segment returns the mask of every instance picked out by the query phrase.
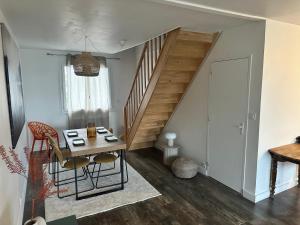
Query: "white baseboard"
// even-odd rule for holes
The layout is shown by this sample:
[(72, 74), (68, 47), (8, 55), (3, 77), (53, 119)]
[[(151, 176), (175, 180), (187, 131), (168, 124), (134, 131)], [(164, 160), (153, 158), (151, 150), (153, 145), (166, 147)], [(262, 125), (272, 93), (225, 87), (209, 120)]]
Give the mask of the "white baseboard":
[(208, 176), (208, 174), (207, 170), (204, 166), (200, 165), (198, 171), (200, 173), (205, 176)]
[[(276, 184), (275, 193), (275, 195), (282, 192), (294, 187), (298, 184), (297, 178), (280, 184)], [(269, 198), (270, 194), (270, 191), (268, 190), (261, 192), (255, 195), (255, 203), (256, 203), (265, 199)]]
[[(23, 223), (24, 210), (26, 197), (27, 185), (28, 180), (26, 179), (23, 184), (22, 191), (21, 195), (19, 199), (19, 210), (17, 222), (17, 225), (22, 225)], [(29, 169), (29, 164), (27, 164), (26, 169), (27, 173), (27, 177), (29, 176), (28, 171), (29, 171), (28, 167)]]
[(198, 172), (205, 176), (208, 176), (207, 163), (203, 162), (202, 161), (199, 165), (198, 170)]
[(255, 193), (252, 192), (245, 189), (243, 189), (243, 194), (242, 194), (244, 198), (245, 198), (250, 201), (255, 203)]
[(26, 180), (23, 185), (22, 191), (19, 201), (19, 210), (17, 222), (18, 225), (22, 225), (23, 223), (23, 218), (25, 203), (26, 196), (27, 186), (27, 180)]

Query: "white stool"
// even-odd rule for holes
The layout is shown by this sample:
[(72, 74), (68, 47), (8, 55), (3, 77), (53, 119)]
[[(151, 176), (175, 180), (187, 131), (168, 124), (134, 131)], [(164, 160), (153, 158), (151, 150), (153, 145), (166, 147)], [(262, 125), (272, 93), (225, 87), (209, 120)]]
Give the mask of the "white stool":
[(159, 149), (163, 150), (164, 155), (163, 160), (164, 160), (164, 164), (170, 166), (174, 160), (178, 157), (178, 154), (180, 146), (176, 145), (173, 145), (171, 148), (168, 144), (164, 143), (159, 143)]

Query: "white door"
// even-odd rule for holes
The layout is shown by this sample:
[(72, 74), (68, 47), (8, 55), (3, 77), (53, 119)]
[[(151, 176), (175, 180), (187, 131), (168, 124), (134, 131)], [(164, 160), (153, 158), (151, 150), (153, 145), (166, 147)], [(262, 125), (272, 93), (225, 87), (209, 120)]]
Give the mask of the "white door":
[(248, 101), (249, 64), (249, 58), (240, 59), (216, 62), (212, 64), (211, 68), (212, 72), (209, 87), (209, 99), (208, 156), (208, 174), (213, 178), (233, 189), (241, 193), (242, 193), (244, 168), (244, 156), (247, 127)]

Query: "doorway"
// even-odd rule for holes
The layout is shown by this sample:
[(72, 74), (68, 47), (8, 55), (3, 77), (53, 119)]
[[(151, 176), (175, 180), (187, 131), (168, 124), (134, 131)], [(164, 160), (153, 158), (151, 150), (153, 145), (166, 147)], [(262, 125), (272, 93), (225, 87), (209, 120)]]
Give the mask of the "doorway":
[(244, 178), (244, 169), (247, 128), (247, 121), (250, 77), (249, 68), (249, 58), (236, 59), (214, 62), (211, 66), (211, 77), (209, 83), (209, 106), (208, 112), (209, 116), (208, 129), (208, 175), (213, 178), (240, 193), (242, 193)]

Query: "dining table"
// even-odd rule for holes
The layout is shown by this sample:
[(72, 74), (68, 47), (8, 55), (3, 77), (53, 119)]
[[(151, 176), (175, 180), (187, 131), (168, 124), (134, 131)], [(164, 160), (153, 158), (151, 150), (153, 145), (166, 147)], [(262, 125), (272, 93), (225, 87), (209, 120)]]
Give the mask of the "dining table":
[[(88, 138), (87, 133), (87, 128), (82, 128), (80, 129), (64, 130), (63, 135), (66, 142), (66, 147), (70, 150), (69, 157), (74, 160), (74, 165), (76, 162), (76, 157), (88, 157), (99, 154), (104, 153), (113, 152), (117, 152), (119, 156), (120, 160), (120, 174), (121, 172), (120, 184), (116, 187), (107, 190), (95, 192), (79, 196), (77, 188), (75, 192), (76, 200), (79, 200), (88, 198), (117, 191), (124, 189), (124, 156), (126, 148), (126, 143), (122, 140), (118, 138), (118, 139), (112, 142), (107, 141), (107, 137), (114, 135), (107, 128), (105, 133), (101, 133), (97, 131), (104, 128), (97, 128), (96, 136)], [(84, 145), (78, 145), (74, 144), (74, 140), (79, 140), (79, 139), (84, 141)], [(70, 133), (76, 133), (76, 136), (70, 135)], [(76, 174), (74, 179), (77, 179)]]
[(275, 193), (276, 184), (277, 172), (277, 168), (278, 162), (286, 162), (293, 163), (297, 165), (298, 165), (298, 187), (300, 187), (300, 144), (298, 143), (292, 143), (294, 144), (289, 144), (273, 148), (269, 150), (269, 152), (271, 156), (271, 168), (270, 175), (271, 179), (270, 184), (270, 198), (274, 199)]

